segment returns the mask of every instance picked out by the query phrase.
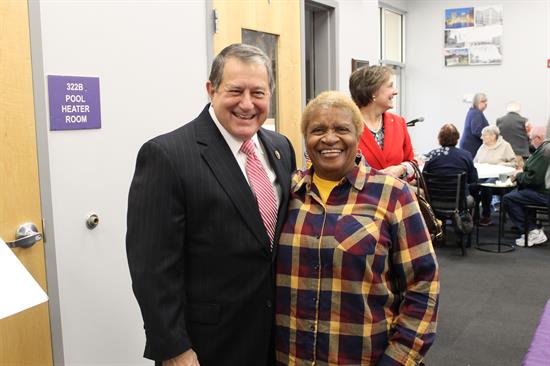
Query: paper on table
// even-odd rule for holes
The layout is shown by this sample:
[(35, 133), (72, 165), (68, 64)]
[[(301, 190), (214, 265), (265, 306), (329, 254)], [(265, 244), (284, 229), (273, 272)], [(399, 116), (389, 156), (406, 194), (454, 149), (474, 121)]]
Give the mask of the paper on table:
[(506, 174), (511, 175), (515, 170), (515, 168), (507, 166), (495, 164), (475, 163), (475, 166), (477, 170), (479, 179), (490, 178), (498, 178), (500, 174)]
[(47, 295), (36, 281), (2, 239), (0, 239), (0, 319), (4, 318), (42, 303), (48, 300)]

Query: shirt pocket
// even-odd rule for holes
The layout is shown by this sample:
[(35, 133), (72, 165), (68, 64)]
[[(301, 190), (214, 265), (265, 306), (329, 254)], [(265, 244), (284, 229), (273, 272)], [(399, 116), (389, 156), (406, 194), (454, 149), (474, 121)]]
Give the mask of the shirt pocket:
[(353, 255), (361, 256), (372, 255), (376, 252), (376, 247), (380, 240), (381, 227), (384, 220), (382, 220), (364, 216), (346, 215), (339, 218), (336, 224), (334, 236), (338, 244), (337, 249)]

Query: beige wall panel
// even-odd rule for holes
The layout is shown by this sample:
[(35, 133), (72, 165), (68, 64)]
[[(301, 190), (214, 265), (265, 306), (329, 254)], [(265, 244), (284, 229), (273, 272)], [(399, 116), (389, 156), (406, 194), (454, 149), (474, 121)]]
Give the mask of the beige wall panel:
[(214, 37), (214, 53), (216, 54), (229, 44), (241, 42), (241, 32), (242, 28), (279, 35), (278, 48), (277, 90), (278, 96), (278, 114), (279, 131), (290, 139), (296, 151), (298, 166), (302, 160), (302, 139), (300, 131), (301, 104), (301, 56), (300, 33), (300, 2), (296, 0), (214, 0), (213, 7), (217, 10), (218, 18), (218, 30)]

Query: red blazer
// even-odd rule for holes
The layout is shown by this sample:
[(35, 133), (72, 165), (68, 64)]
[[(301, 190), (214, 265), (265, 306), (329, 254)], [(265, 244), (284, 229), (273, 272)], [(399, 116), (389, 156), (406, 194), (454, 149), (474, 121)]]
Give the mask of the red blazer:
[(365, 128), (360, 139), (359, 148), (370, 166), (376, 169), (383, 169), (389, 166), (397, 165), (405, 161), (414, 160), (414, 155), (410, 137), (408, 133), (405, 120), (403, 117), (387, 112), (383, 113), (384, 133), (384, 150), (380, 149), (371, 132), (368, 128)]

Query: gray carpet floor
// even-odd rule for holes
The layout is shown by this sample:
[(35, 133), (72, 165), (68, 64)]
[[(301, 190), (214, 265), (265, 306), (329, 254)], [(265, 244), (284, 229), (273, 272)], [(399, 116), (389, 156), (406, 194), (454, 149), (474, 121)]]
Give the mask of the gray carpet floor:
[[(440, 268), (441, 289), (437, 336), (425, 360), (426, 366), (514, 366), (521, 365), (522, 360), (528, 349), (544, 306), (550, 297), (550, 241), (538, 246), (527, 248), (518, 247), (511, 253), (489, 253), (475, 249), (475, 235), (472, 236), (472, 247), (467, 249), (467, 254), (463, 257), (455, 243), (453, 229), (449, 225), (447, 243), (443, 246), (435, 246)], [(499, 216), (494, 215), (493, 220), (496, 224), (486, 228), (480, 228), (480, 241), (496, 241), (498, 231), (496, 223)], [(511, 233), (506, 223), (503, 242), (512, 243), (518, 235)], [(550, 229), (547, 225), (544, 232), (550, 237)]]

